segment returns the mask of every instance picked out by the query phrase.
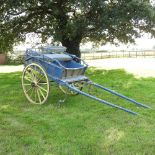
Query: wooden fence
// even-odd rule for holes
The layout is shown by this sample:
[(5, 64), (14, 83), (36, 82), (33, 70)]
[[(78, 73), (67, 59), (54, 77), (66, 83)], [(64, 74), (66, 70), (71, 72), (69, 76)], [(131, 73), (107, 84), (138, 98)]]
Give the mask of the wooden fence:
[(130, 58), (145, 57), (143, 58), (148, 57), (155, 57), (155, 50), (153, 51), (123, 51), (107, 52), (86, 52), (81, 54), (81, 57), (84, 59), (90, 60), (93, 59), (97, 59), (112, 58), (121, 58), (125, 57)]

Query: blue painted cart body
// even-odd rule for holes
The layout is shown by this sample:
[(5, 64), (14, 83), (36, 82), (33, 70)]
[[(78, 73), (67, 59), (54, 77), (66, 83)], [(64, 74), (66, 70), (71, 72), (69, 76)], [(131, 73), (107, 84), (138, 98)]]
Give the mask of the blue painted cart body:
[(98, 88), (113, 94), (117, 96), (127, 100), (138, 105), (146, 108), (150, 108), (149, 106), (145, 105), (127, 97), (114, 91), (100, 85), (93, 82), (87, 77), (85, 76), (85, 72), (88, 66), (85, 62), (74, 55), (69, 54), (65, 52), (65, 47), (61, 47), (52, 46), (48, 47), (43, 47), (40, 49), (28, 49), (26, 52), (25, 62), (25, 66), (30, 65), (28, 64), (36, 63), (43, 67), (46, 72), (49, 79), (61, 85), (66, 87), (72, 91), (100, 102), (101, 103), (114, 107), (134, 115), (138, 114), (137, 113), (127, 109), (114, 104), (101, 99), (94, 96), (92, 94), (86, 93), (80, 89), (79, 89), (73, 85), (72, 84), (72, 83), (81, 81), (87, 84), (93, 85), (94, 86)]

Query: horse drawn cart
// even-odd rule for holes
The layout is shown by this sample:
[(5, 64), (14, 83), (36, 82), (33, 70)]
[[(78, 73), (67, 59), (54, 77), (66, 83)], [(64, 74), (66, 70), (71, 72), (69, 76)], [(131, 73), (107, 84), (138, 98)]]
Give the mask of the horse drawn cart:
[(137, 113), (109, 102), (95, 96), (93, 94), (84, 92), (83, 89), (86, 85), (90, 85), (102, 90), (106, 91), (112, 94), (127, 100), (140, 106), (147, 108), (149, 108), (149, 106), (145, 105), (125, 96), (107, 88), (93, 82), (87, 77), (85, 75), (85, 71), (87, 70), (88, 66), (85, 62), (85, 61), (80, 59), (74, 55), (69, 54), (65, 52), (67, 48), (63, 47), (53, 46), (47, 46), (49, 47), (45, 47), (34, 49), (29, 49), (26, 51), (25, 58), (25, 67), (23, 71), (22, 80), (22, 85), (24, 93), (26, 97), (31, 103), (38, 104), (42, 104), (46, 102), (48, 98), (50, 91), (50, 81), (52, 81), (56, 82), (59, 86), (59, 87), (65, 94), (72, 95), (80, 94), (84, 96), (88, 97), (99, 102), (119, 109), (134, 115), (138, 114)]

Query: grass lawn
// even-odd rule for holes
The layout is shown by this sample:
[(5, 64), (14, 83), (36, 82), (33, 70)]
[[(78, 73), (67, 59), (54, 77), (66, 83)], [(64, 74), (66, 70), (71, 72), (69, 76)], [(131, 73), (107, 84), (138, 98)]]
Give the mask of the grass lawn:
[(62, 155), (131, 155), (155, 155), (155, 79), (151, 78), (140, 79), (136, 79), (133, 75), (129, 74), (122, 70), (112, 70), (108, 71), (104, 70), (98, 70), (90, 69), (87, 74), (91, 77), (92, 80), (135, 99), (152, 107), (152, 109), (147, 109), (139, 107), (133, 104), (128, 104), (128, 102), (118, 98), (103, 91), (102, 98), (111, 102), (116, 103), (139, 113), (141, 115), (134, 116), (117, 109), (102, 104), (87, 98), (80, 95), (73, 97), (68, 97), (64, 104), (57, 103), (59, 99), (64, 98), (64, 96), (52, 82), (51, 87), (51, 94), (47, 103), (43, 105), (33, 105), (28, 102), (23, 93), (21, 86), (21, 73), (0, 74), (0, 155), (8, 155), (6, 154), (14, 155)]

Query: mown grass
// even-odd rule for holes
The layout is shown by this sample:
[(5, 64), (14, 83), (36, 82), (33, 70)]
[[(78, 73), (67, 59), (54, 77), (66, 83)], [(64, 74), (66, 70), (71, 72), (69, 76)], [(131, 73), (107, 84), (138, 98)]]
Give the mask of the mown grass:
[(104, 92), (102, 97), (107, 100), (138, 112), (141, 115), (133, 116), (129, 114), (111, 107), (98, 103), (80, 95), (73, 97), (68, 97), (64, 104), (58, 103), (59, 99), (63, 99), (65, 97), (52, 82), (51, 87), (51, 94), (47, 103), (43, 105), (33, 105), (28, 102), (24, 96), (21, 86), (21, 73), (0, 74), (0, 154), (4, 155), (8, 154), (13, 155), (21, 155), (25, 154), (38, 155), (87, 155), (136, 155), (140, 155), (144, 154), (153, 155), (155, 152), (155, 95), (155, 79), (151, 78), (136, 79), (133, 75), (129, 74), (122, 70), (109, 70), (111, 71), (90, 69), (87, 74), (93, 81), (113, 89), (146, 104), (151, 106), (153, 109), (145, 109), (132, 104), (128, 104), (128, 102)]

